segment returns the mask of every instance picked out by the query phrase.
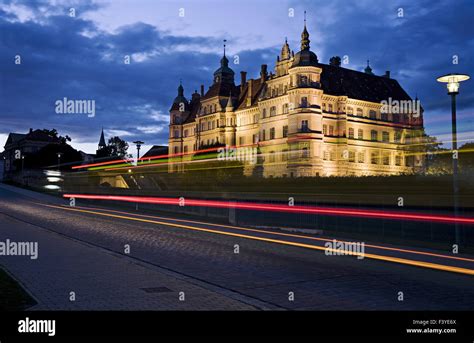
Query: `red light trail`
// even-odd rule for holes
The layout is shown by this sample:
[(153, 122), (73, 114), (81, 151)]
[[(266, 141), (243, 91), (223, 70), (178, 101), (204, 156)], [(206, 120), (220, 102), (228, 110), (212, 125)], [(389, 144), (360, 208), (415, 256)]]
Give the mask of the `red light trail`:
[(353, 217), (377, 218), (397, 220), (405, 220), (424, 221), (446, 223), (474, 224), (474, 218), (466, 217), (456, 217), (444, 215), (435, 215), (419, 213), (370, 210), (363, 210), (348, 208), (339, 208), (312, 206), (291, 206), (287, 205), (259, 203), (216, 200), (185, 199), (180, 202), (180, 198), (148, 197), (128, 196), (106, 195), (72, 194), (64, 194), (63, 197), (68, 198), (99, 200), (107, 200), (140, 203), (159, 204), (180, 206), (194, 206), (224, 208), (233, 208), (257, 211), (267, 211), (306, 214), (316, 214), (348, 216)]

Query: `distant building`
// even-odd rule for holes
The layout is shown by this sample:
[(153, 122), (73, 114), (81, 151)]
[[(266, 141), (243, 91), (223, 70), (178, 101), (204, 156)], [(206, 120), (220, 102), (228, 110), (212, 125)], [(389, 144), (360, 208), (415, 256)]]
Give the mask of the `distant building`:
[[(254, 147), (258, 149), (258, 163), (246, 163), (244, 171), (246, 175), (258, 173), (265, 177), (294, 176), (392, 175), (415, 172), (425, 164), (420, 148), (424, 134), (422, 106), (414, 106), (407, 111), (402, 111), (396, 105), (401, 103), (414, 104), (415, 102), (388, 72), (381, 76), (375, 75), (369, 65), (363, 72), (343, 68), (339, 57), (332, 57), (329, 64), (320, 63), (316, 54), (310, 50), (309, 34), (305, 23), (301, 38), (301, 49), (296, 55), (285, 41), (276, 62), (274, 73), (267, 74), (267, 65), (262, 65), (259, 79), (247, 79), (246, 72), (242, 71), (240, 86), (234, 83), (234, 73), (224, 52), (219, 68), (214, 72), (213, 82), (207, 91), (201, 85), (201, 92), (194, 91), (189, 102), (184, 95), (184, 89), (181, 83), (170, 110), (169, 141), (170, 154), (183, 154), (182, 161), (191, 160), (193, 152), (204, 148), (222, 146), (236, 146), (240, 149)], [(182, 163), (170, 164), (170, 173), (184, 168)]]
[(30, 129), (29, 133), (26, 134), (14, 133), (9, 134), (5, 145), (3, 154), (5, 158), (4, 161), (4, 176), (6, 176), (10, 173), (15, 172), (20, 169), (22, 164), (21, 160), (29, 155), (35, 154), (42, 148), (50, 144), (60, 144), (60, 139), (52, 137), (43, 131)]
[(150, 158), (155, 156), (168, 155), (168, 146), (156, 145), (155, 145), (147, 151), (141, 158), (146, 159), (146, 158)]

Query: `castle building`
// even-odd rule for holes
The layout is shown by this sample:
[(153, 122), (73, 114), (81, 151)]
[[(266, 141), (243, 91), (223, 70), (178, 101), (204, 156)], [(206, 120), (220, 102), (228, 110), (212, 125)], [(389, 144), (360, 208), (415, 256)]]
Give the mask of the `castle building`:
[(276, 61), (274, 73), (268, 73), (266, 65), (261, 65), (260, 78), (248, 79), (245, 71), (240, 72), (240, 85), (235, 84), (234, 73), (224, 52), (219, 68), (214, 72), (213, 83), (205, 93), (202, 85), (200, 93), (194, 92), (189, 101), (184, 95), (184, 89), (181, 83), (170, 110), (169, 141), (169, 153), (179, 157), (169, 168), (169, 172), (182, 171), (194, 152), (211, 147), (227, 146), (239, 149), (258, 148), (258, 163), (244, 162), (244, 174), (249, 175), (257, 173), (266, 177), (393, 175), (416, 172), (425, 165), (422, 152), (423, 128), (423, 111), (421, 106), (402, 106), (419, 103), (407, 94), (397, 81), (391, 78), (389, 72), (382, 76), (375, 75), (368, 63), (364, 72), (343, 68), (339, 57), (332, 57), (329, 64), (320, 63), (316, 54), (310, 50), (310, 40), (305, 21), (304, 29), (301, 35), (301, 45), (299, 53), (292, 52), (286, 40)]

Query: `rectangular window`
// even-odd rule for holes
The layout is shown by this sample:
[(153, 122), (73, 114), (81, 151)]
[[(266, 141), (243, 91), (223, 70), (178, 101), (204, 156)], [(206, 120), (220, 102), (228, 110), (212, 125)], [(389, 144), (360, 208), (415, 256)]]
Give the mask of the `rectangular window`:
[(327, 135), (327, 125), (325, 124), (323, 124), (323, 134), (326, 135)]
[(282, 111), (285, 115), (286, 114), (289, 112), (288, 109), (288, 104), (286, 103), (284, 104), (283, 105)]
[(390, 163), (390, 155), (388, 154), (384, 154), (382, 159), (383, 161), (383, 165), (389, 165)]
[(382, 141), (385, 142), (389, 142), (389, 132), (384, 131), (382, 134)]
[(184, 130), (184, 137), (188, 137), (188, 130)]
[(376, 118), (376, 111), (372, 110), (370, 110), (369, 113), (369, 118), (375, 120)]
[(400, 143), (401, 141), (401, 135), (400, 131), (395, 131), (394, 136), (394, 140), (396, 143)]
[(246, 137), (242, 136), (240, 137), (239, 138), (239, 145), (244, 145), (245, 143), (245, 138)]
[(358, 155), (358, 163), (364, 163), (365, 161), (365, 153), (363, 152), (359, 152)]
[(304, 108), (308, 107), (308, 101), (307, 97), (302, 97), (301, 100), (301, 107)]
[(302, 120), (301, 123), (301, 131), (306, 132), (304, 131), (308, 131), (309, 127), (308, 129), (308, 120)]
[(358, 131), (358, 139), (363, 140), (363, 131), (364, 130), (360, 129)]
[(329, 127), (329, 136), (334, 136), (334, 128), (331, 124)]
[(353, 128), (349, 128), (348, 133), (348, 135), (350, 139), (354, 139), (354, 130)]
[(271, 141), (273, 139), (275, 139), (275, 128), (271, 128), (270, 131), (270, 137)]
[(262, 130), (262, 134), (261, 137), (262, 139), (260, 140), (265, 141), (266, 139), (265, 134), (265, 130)]
[(400, 155), (396, 155), (395, 160), (395, 165), (397, 166), (401, 166), (402, 161), (402, 157)]
[(378, 164), (378, 153), (373, 152), (372, 154), (371, 152), (371, 164)]
[(377, 141), (378, 137), (377, 132), (376, 130), (372, 130), (371, 133), (371, 140), (373, 141)]
[(309, 149), (306, 147), (305, 146), (302, 150), (302, 158), (308, 158), (309, 156)]
[(276, 107), (274, 106), (273, 105), (270, 109), (270, 116), (275, 116), (276, 114)]
[(286, 125), (284, 126), (283, 127), (282, 137), (288, 137), (288, 126)]
[(349, 151), (349, 162), (355, 162), (355, 152), (353, 151)]
[(254, 144), (258, 143), (259, 138), (258, 140), (258, 134), (254, 134), (253, 137), (253, 142)]

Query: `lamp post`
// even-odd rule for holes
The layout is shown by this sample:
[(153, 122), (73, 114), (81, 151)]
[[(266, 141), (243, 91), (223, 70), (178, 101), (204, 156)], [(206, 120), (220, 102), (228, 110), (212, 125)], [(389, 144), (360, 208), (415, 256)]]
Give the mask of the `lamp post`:
[(144, 142), (142, 141), (137, 140), (137, 141), (132, 142), (136, 145), (137, 151), (137, 164), (138, 166), (138, 162), (140, 157), (140, 149), (142, 144), (143, 146)]
[[(457, 140), (456, 111), (456, 95), (459, 94), (459, 89), (460, 83), (469, 79), (470, 77), (469, 75), (461, 74), (446, 74), (448, 75), (441, 76), (437, 78), (437, 82), (446, 83), (448, 92), (448, 95), (451, 95), (452, 128), (452, 132), (453, 170), (453, 199), (454, 215), (456, 219), (458, 216), (458, 193), (459, 189), (458, 184), (458, 163)], [(455, 226), (455, 238), (456, 244), (460, 244), (462, 239), (459, 225), (456, 221)]]
[(60, 161), (61, 157), (63, 154), (59, 152), (58, 154), (57, 152), (58, 164), (58, 170), (60, 170)]

